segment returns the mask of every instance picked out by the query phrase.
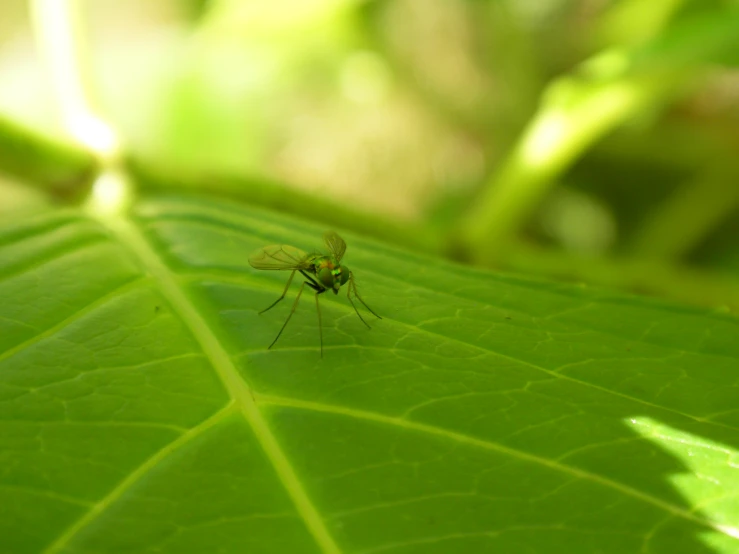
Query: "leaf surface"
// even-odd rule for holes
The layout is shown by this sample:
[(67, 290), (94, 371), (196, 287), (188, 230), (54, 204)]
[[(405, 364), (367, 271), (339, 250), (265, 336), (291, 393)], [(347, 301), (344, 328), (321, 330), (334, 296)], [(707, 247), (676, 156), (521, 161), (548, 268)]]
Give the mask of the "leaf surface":
[(320, 359), (315, 303), (307, 287), (297, 311), (274, 349), (266, 350), (289, 312), (299, 282), (296, 278), (285, 302), (259, 315), (283, 290), (288, 274), (250, 269), (247, 254), (267, 244), (289, 244), (306, 251), (320, 250), (323, 228), (268, 212), (200, 199), (162, 197), (140, 204), (130, 217), (96, 221), (77, 211), (56, 211), (2, 226), (0, 241), (0, 551), (9, 553), (212, 552), (404, 554), (523, 552), (528, 553), (731, 553), (739, 549), (739, 408), (739, 324), (731, 317), (603, 291), (481, 271), (407, 253), (340, 232), (348, 246), (344, 261), (355, 274), (362, 297), (383, 319), (368, 317), (372, 330), (365, 328), (343, 295), (321, 295), (325, 353)]

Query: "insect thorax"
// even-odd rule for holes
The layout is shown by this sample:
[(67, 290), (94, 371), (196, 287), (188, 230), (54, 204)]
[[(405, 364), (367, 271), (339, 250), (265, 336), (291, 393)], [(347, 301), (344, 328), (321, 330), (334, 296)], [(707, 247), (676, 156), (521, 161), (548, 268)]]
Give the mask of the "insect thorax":
[(330, 256), (322, 256), (312, 260), (313, 272), (317, 277), (321, 285), (336, 292), (348, 279), (349, 274), (348, 269), (343, 267)]

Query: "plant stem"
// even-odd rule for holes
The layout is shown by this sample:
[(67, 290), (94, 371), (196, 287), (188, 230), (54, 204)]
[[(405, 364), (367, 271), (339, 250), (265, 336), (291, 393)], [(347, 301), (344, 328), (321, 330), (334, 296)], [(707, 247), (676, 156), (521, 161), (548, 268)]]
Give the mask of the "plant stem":
[(88, 152), (70, 145), (50, 140), (10, 121), (0, 118), (0, 170), (4, 173), (20, 179), (59, 198), (69, 201), (76, 200), (85, 194), (97, 169), (97, 160)]
[(58, 108), (61, 126), (71, 139), (95, 152), (99, 157), (113, 157), (117, 151), (118, 145), (114, 131), (96, 115), (95, 103), (88, 52), (83, 39), (85, 32), (82, 22), (82, 0), (33, 0), (30, 5), (36, 39), (50, 78), (50, 82)]
[(59, 110), (61, 125), (70, 137), (93, 153), (100, 162), (101, 170), (94, 184), (88, 203), (88, 209), (95, 215), (102, 215), (127, 209), (131, 193), (131, 183), (119, 169), (121, 146), (115, 130), (102, 118), (98, 116), (95, 106), (95, 95), (89, 60), (89, 50), (84, 43), (85, 32), (83, 25), (82, 0), (34, 0), (30, 3), (35, 33), (39, 48), (47, 65)]
[(687, 77), (680, 74), (670, 76), (625, 78), (602, 84), (579, 83), (568, 78), (558, 80), (550, 88), (541, 108), (498, 173), (492, 177), (475, 204), (465, 216), (461, 231), (463, 240), (473, 246), (471, 250), (480, 254), (485, 261), (495, 259), (555, 182), (574, 160), (596, 140), (635, 113), (663, 98)]
[(649, 43), (631, 50), (604, 52), (584, 64), (578, 75), (557, 79), (543, 96), (540, 109), (499, 171), (492, 176), (471, 209), (462, 217), (459, 231), (460, 241), (483, 262), (496, 260), (556, 180), (578, 156), (610, 130), (641, 111), (659, 106), (680, 92), (715, 61), (734, 60), (739, 40), (739, 9), (724, 9), (713, 11), (670, 29)]

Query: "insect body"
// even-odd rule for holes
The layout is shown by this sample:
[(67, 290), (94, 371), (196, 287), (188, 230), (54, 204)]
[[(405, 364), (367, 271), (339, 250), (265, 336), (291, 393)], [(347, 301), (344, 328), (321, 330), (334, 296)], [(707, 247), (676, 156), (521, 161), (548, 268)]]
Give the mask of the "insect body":
[(330, 253), (327, 255), (314, 253), (308, 254), (297, 248), (287, 245), (270, 245), (253, 252), (248, 259), (251, 266), (260, 270), (290, 270), (291, 274), (281, 296), (259, 314), (268, 311), (285, 298), (288, 289), (296, 272), (300, 273), (306, 279), (301, 285), (289, 315), (269, 348), (276, 343), (295, 311), (305, 284), (314, 290), (319, 324), (319, 332), (322, 358), (322, 328), (319, 295), (329, 290), (337, 294), (342, 286), (348, 283), (347, 296), (361, 321), (369, 328), (369, 326), (359, 312), (352, 298), (352, 294), (377, 318), (382, 319), (363, 300), (358, 293), (352, 272), (340, 263), (346, 249), (346, 243), (337, 233), (330, 231), (323, 234), (324, 241)]

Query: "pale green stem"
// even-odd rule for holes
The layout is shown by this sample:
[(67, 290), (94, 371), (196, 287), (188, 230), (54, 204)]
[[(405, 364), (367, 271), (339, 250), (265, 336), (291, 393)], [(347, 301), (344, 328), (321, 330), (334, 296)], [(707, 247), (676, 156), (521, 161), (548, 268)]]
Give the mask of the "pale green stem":
[(458, 241), (481, 262), (494, 260), (511, 241), (552, 185), (579, 155), (605, 134), (628, 118), (651, 106), (656, 106), (678, 94), (713, 62), (727, 59), (732, 60), (739, 41), (736, 30), (739, 23), (739, 10), (728, 8), (710, 12), (703, 16), (692, 18), (637, 49), (604, 52), (588, 61), (581, 69), (582, 77), (563, 78), (554, 82), (543, 98), (540, 109), (499, 171), (494, 174), (460, 224)]
[(66, 143), (55, 141), (10, 121), (0, 118), (0, 169), (4, 174), (15, 177), (26, 183), (32, 184), (58, 198), (62, 198), (68, 201), (78, 200), (88, 189), (91, 178), (95, 175), (97, 168), (97, 160), (88, 151)]
[(118, 169), (121, 146), (115, 130), (103, 119), (98, 116), (95, 106), (95, 97), (88, 54), (89, 50), (83, 42), (84, 32), (81, 0), (32, 0), (30, 6), (36, 39), (42, 56), (46, 64), (59, 112), (61, 126), (70, 137), (96, 155), (103, 170), (94, 185), (88, 206), (96, 215), (124, 209), (130, 196), (130, 183)]
[(557, 177), (586, 149), (601, 136), (641, 109), (672, 93), (679, 83), (687, 81), (684, 72), (675, 72), (668, 75), (664, 73), (652, 76), (641, 75), (614, 80), (603, 84), (584, 84), (562, 79), (553, 84), (539, 112), (524, 132), (520, 141), (500, 170), (491, 180), (474, 206), (466, 215), (461, 230), (463, 241), (472, 246), (471, 250), (479, 254), (483, 261), (495, 259), (555, 182)]

